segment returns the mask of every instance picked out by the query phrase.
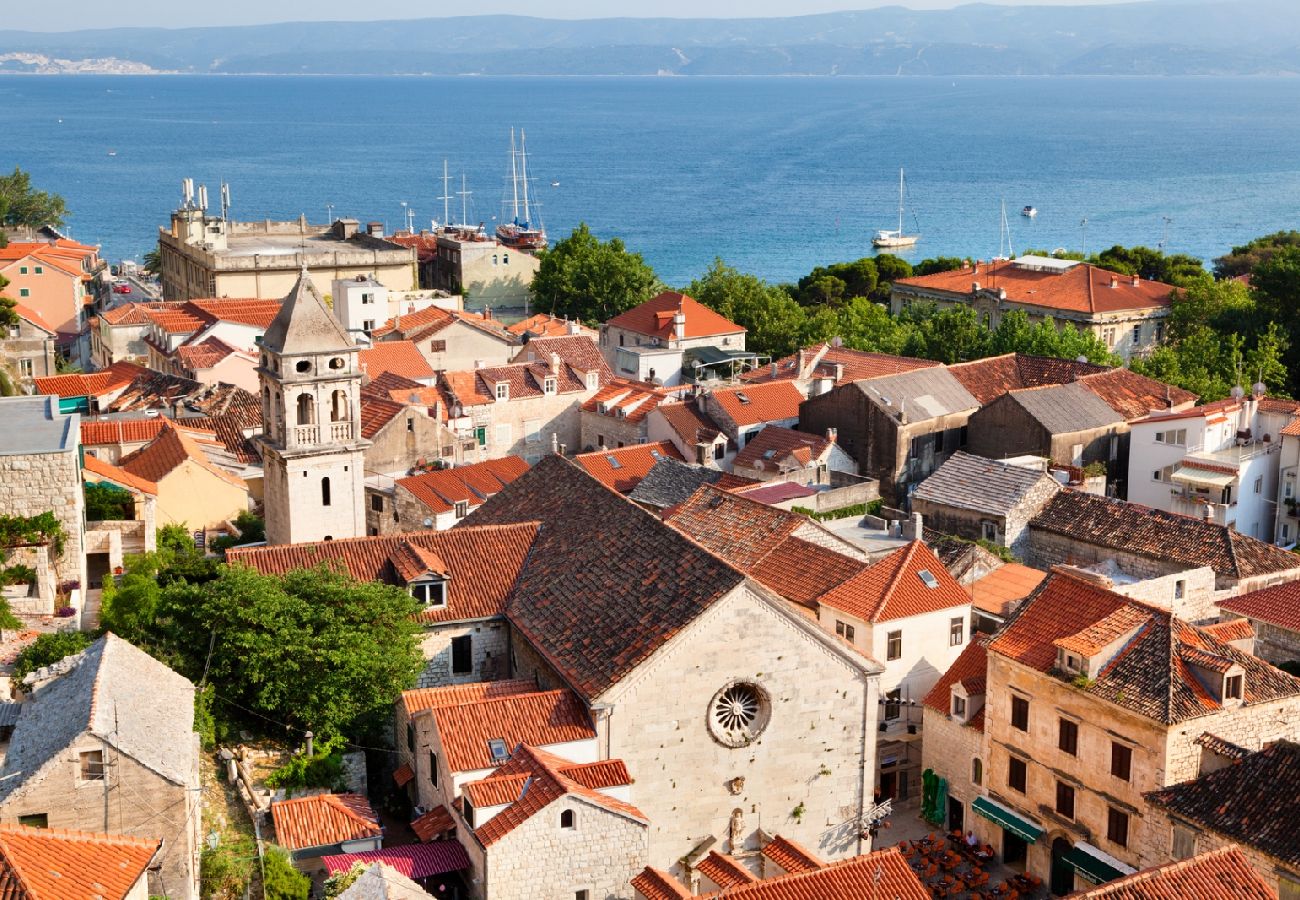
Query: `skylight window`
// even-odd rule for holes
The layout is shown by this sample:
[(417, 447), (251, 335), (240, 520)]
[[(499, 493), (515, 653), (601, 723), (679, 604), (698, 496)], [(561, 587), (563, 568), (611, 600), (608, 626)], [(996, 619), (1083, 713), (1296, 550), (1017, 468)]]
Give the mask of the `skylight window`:
[(658, 450), (653, 449), (650, 451), (652, 458), (657, 461), (662, 460), (662, 457)]
[(621, 469), (622, 465), (618, 458), (614, 456), (608, 457), (609, 464), (612, 469)]
[(509, 755), (508, 749), (506, 743), (503, 739), (489, 739), (488, 745), (492, 760), (494, 764), (502, 764), (508, 759)]
[(738, 391), (735, 395), (738, 400), (741, 404), (746, 404), (750, 403), (750, 398), (743, 392)]
[(936, 577), (928, 570), (924, 569), (918, 571), (918, 576), (927, 588), (934, 589), (938, 587), (939, 583)]

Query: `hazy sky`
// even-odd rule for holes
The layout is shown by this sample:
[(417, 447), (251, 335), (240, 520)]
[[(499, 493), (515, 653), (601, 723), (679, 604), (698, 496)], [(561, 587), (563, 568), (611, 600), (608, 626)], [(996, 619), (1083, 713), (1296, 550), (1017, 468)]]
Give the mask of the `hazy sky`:
[[(889, 4), (867, 0), (802, 0), (794, 5), (787, 0), (658, 0), (653, 4), (610, 3), (599, 0), (555, 0), (544, 4), (531, 0), (485, 0), (465, 5), (406, 3), (377, 2), (358, 4), (353, 0), (227, 0), (217, 3), (178, 3), (172, 0), (64, 0), (58, 4), (58, 16), (50, 16), (50, 9), (39, 4), (13, 2), (0, 19), (0, 29), (51, 31), (122, 26), (154, 26), (173, 27), (251, 24), (280, 21), (405, 19), (429, 16), (489, 14), (521, 14), (557, 18), (587, 18), (613, 16), (730, 17), (755, 16), (783, 16), (894, 5), (920, 9), (949, 8), (960, 4), (954, 0), (902, 0)], [(1113, 3), (1117, 0), (991, 0), (1001, 5), (1071, 5)]]

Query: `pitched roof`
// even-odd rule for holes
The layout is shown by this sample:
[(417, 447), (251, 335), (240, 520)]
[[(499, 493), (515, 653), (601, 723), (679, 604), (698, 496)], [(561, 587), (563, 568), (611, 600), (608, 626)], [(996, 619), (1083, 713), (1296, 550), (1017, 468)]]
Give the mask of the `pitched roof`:
[(573, 777), (574, 770), (580, 767), (538, 748), (523, 745), (515, 749), (510, 760), (485, 782), (517, 779), (520, 775), (525, 776), (515, 800), (505, 809), (477, 828), (475, 833), (484, 846), (490, 846), (554, 801), (566, 796), (576, 797), (603, 808), (610, 812), (643, 824), (649, 824), (646, 815), (632, 805), (611, 797), (581, 783)]
[(669, 874), (653, 868), (648, 867), (631, 880), (631, 886), (646, 900), (691, 900), (694, 895)]
[(687, 463), (675, 458), (665, 458), (656, 462), (628, 495), (634, 502), (662, 509), (672, 507), (683, 502), (702, 485), (716, 483), (725, 476), (721, 471)]
[(337, 895), (337, 900), (427, 900), (429, 895), (423, 888), (386, 861), (371, 862), (353, 884)]
[(786, 379), (833, 378), (839, 384), (917, 369), (943, 365), (936, 361), (857, 350), (824, 342), (800, 350), (769, 365), (757, 368), (741, 376), (742, 380), (748, 382), (760, 382)]
[(188, 460), (224, 481), (236, 487), (247, 489), (247, 484), (243, 479), (213, 464), (192, 437), (169, 420), (165, 420), (154, 440), (119, 459), (119, 467), (132, 475), (144, 480), (157, 483)]
[(743, 571), (749, 571), (769, 553), (800, 529), (809, 520), (794, 513), (772, 507), (705, 485), (665, 516), (666, 522), (710, 551)]
[[(168, 373), (145, 370), (132, 380), (110, 404), (107, 411), (111, 413), (173, 408), (180, 401), (191, 402), (195, 396), (204, 392), (205, 386), (197, 381)], [(258, 404), (260, 423), (260, 400)], [(231, 386), (220, 385), (226, 388)]]
[(295, 569), (312, 568), (323, 563), (340, 566), (352, 579), (404, 585), (392, 560), (403, 545), (410, 545), (436, 553), (450, 571), (447, 606), (423, 610), (418, 619), (426, 623), (495, 617), (501, 615), (539, 530), (535, 522), (523, 522), (500, 527), (458, 528), (437, 532), (416, 532), (277, 546), (231, 548), (227, 553), (228, 562), (247, 565), (265, 574), (281, 574)]
[(1229, 642), (1254, 639), (1256, 635), (1255, 630), (1249, 619), (1243, 618), (1214, 623), (1197, 625), (1203, 630), (1222, 641)]
[(360, 351), (359, 360), (363, 371), (372, 377), (385, 373), (390, 372), (415, 380), (433, 378), (436, 373), (414, 343), (408, 340), (394, 340), (392, 341), (379, 341)]
[(1083, 376), (1106, 372), (1106, 366), (1072, 360), (1012, 353), (948, 366), (948, 370), (983, 405), (1013, 390), (1038, 386), (1070, 383)]
[(809, 607), (815, 606), (815, 601), (833, 587), (853, 577), (864, 567), (861, 562), (823, 546), (791, 535), (755, 563), (747, 572), (757, 581), (788, 600)]
[(327, 305), (304, 268), (294, 286), (285, 298), (279, 310), (267, 327), (262, 342), (262, 348), (281, 354), (309, 353), (352, 349), (355, 345)]
[(723, 432), (713, 419), (700, 408), (696, 400), (692, 399), (681, 403), (660, 403), (655, 410), (681, 439), (688, 446), (713, 443)]
[(666, 291), (647, 301), (608, 320), (606, 325), (640, 334), (667, 339), (675, 335), (673, 317), (679, 311), (685, 314), (685, 338), (689, 339), (745, 333), (746, 329), (730, 321), (687, 295), (676, 292)]
[(1098, 373), (1079, 377), (1078, 382), (1101, 399), (1124, 418), (1131, 421), (1146, 416), (1154, 410), (1165, 410), (1193, 403), (1198, 399), (1197, 395), (1184, 389), (1163, 383), (1125, 368), (1114, 368)]
[(1061, 272), (1030, 269), (1014, 260), (1000, 260), (933, 274), (900, 279), (894, 282), (895, 287), (911, 287), (965, 297), (973, 294), (972, 285), (977, 282), (986, 290), (1005, 290), (1007, 296), (1003, 303), (1023, 304), (1065, 312), (1098, 313), (1170, 307), (1172, 285), (1122, 275), (1085, 263), (1076, 264)]
[(799, 407), (806, 397), (790, 380), (781, 380), (713, 391), (709, 396), (710, 401), (716, 403), (736, 425), (742, 427), (760, 423), (799, 418)]
[(23, 304), (15, 302), (13, 309), (18, 316), (27, 322), (51, 335), (57, 334), (57, 330), (54, 326), (50, 324), (34, 310)]
[(1062, 573), (1054, 573), (990, 642), (989, 650), (1046, 674), (1056, 665), (1058, 647), (1072, 648), (1088, 656), (1127, 635), (1127, 640), (1081, 690), (1163, 724), (1174, 724), (1218, 712), (1224, 708), (1198, 674), (1198, 670), (1218, 670), (1237, 665), (1244, 670), (1244, 701), (1247, 706), (1300, 695), (1300, 680), (1177, 618), (1164, 609), (1149, 606)]
[(1043, 471), (978, 456), (961, 451), (957, 451), (917, 487), (914, 497), (935, 504), (997, 515), (1005, 515), (1017, 509), (1031, 490), (1045, 482), (1056, 482)]
[(850, 613), (867, 622), (880, 622), (969, 605), (970, 597), (923, 541), (915, 540), (885, 557), (819, 597), (817, 602)]
[(111, 326), (147, 325), (152, 321), (147, 313), (169, 309), (179, 309), (184, 305), (184, 301), (164, 301), (162, 302), (149, 302), (127, 303), (119, 306), (104, 310), (99, 314), (99, 318)]
[(283, 301), (278, 299), (248, 298), (204, 298), (187, 301), (187, 308), (200, 314), (207, 324), (223, 321), (265, 329), (274, 321), (281, 308)]
[(596, 697), (613, 685), (712, 604), (742, 583), (744, 576), (587, 474), (581, 467), (557, 455), (549, 455), (464, 519), (451, 534), (472, 525), (541, 522), (538, 539), (506, 609), (513, 626), (586, 698)]
[(620, 419), (630, 423), (640, 422), (660, 404), (679, 394), (680, 390), (668, 389), (618, 377), (611, 379), (582, 405), (583, 411)]
[(600, 350), (596, 340), (592, 336), (585, 334), (534, 338), (527, 343), (524, 350), (516, 358), (524, 357), (544, 361), (552, 354), (558, 356), (562, 362), (580, 373), (599, 372), (602, 376), (602, 385), (606, 379), (613, 377), (613, 372)]
[(1076, 383), (1020, 389), (1009, 392), (1007, 401), (1018, 405), (1050, 434), (1066, 434), (1118, 425), (1126, 420), (1081, 383)]
[(419, 840), (426, 842), (431, 841), (436, 835), (444, 833), (454, 828), (454, 818), (446, 806), (438, 805), (411, 822), (411, 827)]
[(684, 462), (682, 455), (670, 441), (662, 441), (654, 443), (637, 444), (580, 454), (574, 460), (590, 474), (612, 489), (625, 494), (633, 490), (655, 465), (666, 458)]
[(21, 791), (29, 778), (39, 777), (40, 768), (57, 759), (75, 738), (87, 731), (173, 783), (188, 787), (197, 785), (198, 760), (193, 728), (194, 687), (189, 681), (129, 643), (109, 632), (78, 654), (50, 668), (63, 673), (38, 684), (34, 696), (24, 704), (0, 771), (0, 802)]
[(344, 842), (382, 836), (382, 830), (378, 818), (364, 795), (351, 793), (335, 794), (331, 793), (272, 802), (271, 810), (277, 843), (289, 850), (298, 850), (339, 844)]
[(1030, 595), (1047, 576), (1045, 572), (1016, 563), (1006, 563), (969, 585), (974, 608), (1005, 618), (1013, 606)]
[[(990, 638), (980, 634), (975, 634), (959, 656), (925, 696), (922, 701), (924, 706), (942, 714), (949, 714), (951, 690), (955, 684), (961, 683), (969, 694), (985, 693), (987, 674), (987, 646)], [(981, 713), (969, 719), (965, 724), (978, 730), (983, 730), (984, 718)]]
[(768, 467), (773, 470), (805, 467), (824, 459), (834, 444), (829, 438), (774, 425), (768, 425), (746, 443), (745, 447), (738, 452), (733, 462), (734, 466), (744, 468)]
[(1243, 578), (1286, 571), (1300, 567), (1300, 557), (1274, 546), (1213, 523), (1118, 500), (1066, 489), (1057, 493), (1030, 523), (1031, 528), (1071, 538), (1091, 545), (1194, 566), (1211, 566), (1220, 577)]
[(363, 391), (360, 398), (360, 407), (361, 429), (363, 438), (369, 440), (373, 438), (390, 422), (407, 407), (401, 403)]
[(8, 900), (125, 900), (134, 885), (143, 877), (162, 845), (161, 840), (4, 824), (0, 826), (0, 896)]
[(1261, 876), (1242, 851), (1234, 846), (1227, 846), (1179, 861), (1143, 870), (1074, 895), (1081, 900), (1167, 900), (1174, 897), (1196, 898), (1200, 900), (1276, 900), (1278, 894)]
[(532, 316), (505, 327), (507, 331), (517, 336), (546, 337), (558, 337), (571, 335), (575, 329), (584, 334), (592, 334), (591, 330), (582, 325), (579, 321), (554, 316), (547, 313), (537, 313)]
[[(464, 847), (456, 840), (441, 840), (423, 843), (401, 845), (356, 853), (326, 855), (320, 859), (329, 876), (350, 871), (356, 865), (384, 865), (405, 879), (423, 879), (469, 868), (471, 864)], [(422, 900), (431, 895), (421, 890), (421, 894), (414, 895)], [(349, 896), (345, 890), (339, 898)]]
[(762, 855), (777, 865), (787, 873), (798, 873), (823, 867), (826, 863), (800, 845), (780, 835), (776, 836), (761, 848)]
[(1271, 746), (1246, 756), (1235, 763), (1186, 782), (1144, 794), (1147, 801), (1178, 818), (1193, 822), (1281, 861), (1291, 867), (1300, 866), (1300, 812), (1295, 809), (1295, 799), (1300, 793), (1300, 744), (1290, 741), (1279, 741)]
[(1300, 632), (1300, 582), (1290, 581), (1221, 601), (1217, 604), (1221, 609), (1251, 620), (1262, 621), (1288, 630)]
[(501, 740), (511, 749), (519, 745), (542, 746), (595, 739), (596, 733), (585, 706), (575, 693), (568, 690), (533, 691), (481, 698), (458, 704), (441, 703), (432, 710), (447, 765), (453, 773), (495, 768), (499, 763), (491, 752), (488, 741)]
[(125, 470), (105, 462), (90, 454), (86, 454), (82, 463), (85, 470), (106, 480), (123, 487), (152, 495), (157, 495), (158, 487), (156, 483), (136, 476)]
[(934, 367), (854, 382), (854, 386), (878, 406), (893, 416), (907, 422), (919, 421), (976, 409), (981, 405), (946, 368)]
[(473, 682), (429, 688), (417, 688), (402, 692), (400, 701), (408, 716), (441, 708), (445, 706), (457, 706), (536, 692), (538, 688), (534, 681), (527, 679), (508, 679), (488, 682)]
[(88, 374), (68, 374), (34, 378), (36, 394), (55, 394), (63, 398), (71, 398), (87, 396), (98, 396), (129, 385), (138, 376), (148, 374), (151, 370), (130, 361), (119, 361), (102, 370)]
[(521, 458), (508, 456), (498, 459), (418, 474), (397, 480), (395, 484), (410, 492), (417, 501), (436, 514), (451, 512), (457, 502), (465, 502), (470, 507), (478, 506), (528, 470), (528, 463)]
[(730, 888), (757, 882), (757, 878), (732, 857), (711, 850), (706, 856), (696, 862), (695, 870), (708, 878), (724, 890)]

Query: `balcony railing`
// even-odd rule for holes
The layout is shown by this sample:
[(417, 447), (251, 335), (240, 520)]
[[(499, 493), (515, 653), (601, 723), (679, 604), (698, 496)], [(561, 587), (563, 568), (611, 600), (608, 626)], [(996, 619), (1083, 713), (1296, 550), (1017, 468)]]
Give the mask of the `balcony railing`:
[(330, 424), (330, 439), (333, 441), (347, 441), (352, 440), (354, 432), (353, 423), (349, 422), (336, 422)]
[(316, 425), (302, 425), (295, 426), (293, 431), (295, 444), (300, 445), (310, 445), (319, 443), (320, 428)]

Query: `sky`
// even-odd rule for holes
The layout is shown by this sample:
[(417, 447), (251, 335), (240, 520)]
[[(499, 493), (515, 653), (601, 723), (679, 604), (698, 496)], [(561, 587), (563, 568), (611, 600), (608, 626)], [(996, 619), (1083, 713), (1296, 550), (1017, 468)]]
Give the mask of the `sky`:
[[(712, 17), (784, 16), (869, 8), (884, 5), (901, 5), (916, 9), (940, 9), (960, 5), (956, 0), (901, 0), (888, 4), (873, 0), (803, 0), (794, 5), (787, 0), (658, 0), (652, 5), (603, 2), (599, 0), (556, 0), (542, 5), (533, 0), (480, 0), (472, 5), (456, 5), (411, 3), (374, 2), (359, 5), (353, 0), (226, 0), (220, 3), (179, 3), (167, 0), (61, 0), (55, 20), (49, 15), (50, 9), (39, 4), (14, 2), (0, 19), (0, 29), (50, 31), (127, 26), (188, 27), (210, 25), (240, 25), (293, 21), (405, 19), (449, 15), (523, 14), (555, 18), (590, 18), (614, 16)], [(1118, 0), (990, 0), (999, 5), (1095, 5)]]

